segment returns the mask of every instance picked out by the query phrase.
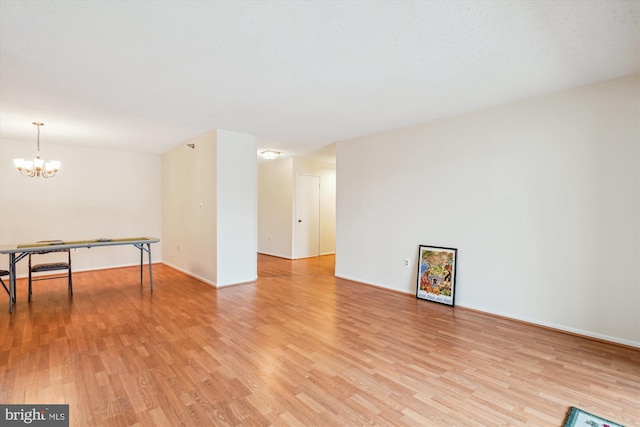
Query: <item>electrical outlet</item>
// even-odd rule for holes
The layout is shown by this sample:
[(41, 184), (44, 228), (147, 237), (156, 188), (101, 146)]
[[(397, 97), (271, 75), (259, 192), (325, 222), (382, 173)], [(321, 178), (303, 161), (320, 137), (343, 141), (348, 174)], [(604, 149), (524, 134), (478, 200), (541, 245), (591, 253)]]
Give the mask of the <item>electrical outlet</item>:
[(407, 267), (409, 266), (409, 260), (410, 259), (406, 258), (404, 260), (404, 266)]

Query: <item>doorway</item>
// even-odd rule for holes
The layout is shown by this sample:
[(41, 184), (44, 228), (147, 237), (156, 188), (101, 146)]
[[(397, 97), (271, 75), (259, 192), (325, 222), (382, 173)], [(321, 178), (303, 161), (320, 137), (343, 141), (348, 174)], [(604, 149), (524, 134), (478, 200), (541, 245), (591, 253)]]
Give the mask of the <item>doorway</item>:
[(320, 255), (320, 176), (303, 174), (298, 174), (296, 178), (296, 210), (295, 227), (296, 239), (295, 258), (302, 258), (315, 257)]

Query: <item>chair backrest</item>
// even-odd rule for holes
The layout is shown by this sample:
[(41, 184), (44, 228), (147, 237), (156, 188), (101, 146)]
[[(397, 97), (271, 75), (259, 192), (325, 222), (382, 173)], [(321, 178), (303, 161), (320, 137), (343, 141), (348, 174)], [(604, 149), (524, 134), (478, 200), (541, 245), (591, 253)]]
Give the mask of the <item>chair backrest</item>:
[[(68, 264), (67, 268), (69, 268), (71, 261), (71, 253), (70, 249), (47, 249), (45, 248), (42, 250), (29, 253), (29, 269), (33, 268), (32, 267), (31, 259), (32, 255), (43, 255), (53, 253), (60, 253), (60, 252), (68, 254), (67, 259)], [(64, 242), (60, 240), (45, 240), (43, 241), (39, 241), (36, 243), (41, 243), (60, 244)], [(60, 263), (63, 262), (58, 259), (56, 262)]]
[[(55, 279), (64, 277), (68, 277), (68, 287), (70, 295), (73, 295), (72, 280), (71, 255), (71, 249), (48, 249), (44, 246), (43, 249), (35, 252), (30, 252), (28, 257), (29, 271), (28, 284), (29, 282), (29, 301), (31, 300), (32, 290), (32, 282), (34, 281)], [(32, 256), (53, 253), (58, 252), (67, 252), (67, 261), (62, 261), (58, 260), (53, 262), (47, 262), (36, 264), (32, 264)], [(46, 273), (61, 270), (65, 270), (65, 273), (43, 276), (33, 277), (32, 273)], [(42, 244), (46, 242), (38, 242)]]

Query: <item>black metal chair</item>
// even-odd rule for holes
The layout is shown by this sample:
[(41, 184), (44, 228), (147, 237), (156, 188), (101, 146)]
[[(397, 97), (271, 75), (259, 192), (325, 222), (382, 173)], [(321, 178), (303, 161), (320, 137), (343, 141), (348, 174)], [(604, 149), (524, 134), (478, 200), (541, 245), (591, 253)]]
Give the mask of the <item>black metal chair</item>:
[[(36, 281), (56, 279), (59, 278), (68, 277), (68, 287), (70, 295), (73, 295), (71, 259), (71, 253), (70, 249), (61, 249), (57, 250), (45, 250), (29, 253), (29, 290), (28, 299), (30, 302), (32, 291), (32, 282)], [(67, 261), (59, 261), (36, 264), (32, 264), (32, 255), (40, 255), (55, 252), (67, 252)], [(37, 276), (33, 276), (33, 273), (38, 273), (54, 271), (60, 271), (66, 269), (66, 273), (62, 274), (50, 275), (39, 277)], [(45, 242), (37, 242), (41, 244)]]
[[(8, 295), (11, 295), (9, 288), (7, 287), (5, 283), (2, 279), (3, 276), (9, 276), (9, 271), (5, 270), (0, 270), (0, 282), (4, 288)], [(16, 298), (14, 294), (13, 299), (13, 303), (17, 302), (16, 301)]]

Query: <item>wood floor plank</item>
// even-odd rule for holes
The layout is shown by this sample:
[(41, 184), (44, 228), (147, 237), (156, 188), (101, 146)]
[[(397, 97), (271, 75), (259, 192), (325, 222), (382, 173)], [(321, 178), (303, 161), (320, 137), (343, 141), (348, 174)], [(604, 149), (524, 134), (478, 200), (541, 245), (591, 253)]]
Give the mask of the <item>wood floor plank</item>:
[(392, 426), (561, 425), (571, 405), (630, 426), (640, 426), (640, 351), (468, 310), (430, 303), (411, 296), (335, 278), (333, 255), (294, 261), (259, 255), (259, 278), (256, 282), (217, 290), (163, 264), (154, 265), (154, 293), (149, 292), (148, 284), (140, 285), (137, 267), (74, 273), (74, 297), (68, 297), (65, 280), (51, 280), (35, 289), (31, 303), (26, 300), (26, 281), (18, 280), (18, 300), (13, 314), (0, 312), (0, 401), (4, 403), (69, 403), (72, 426), (348, 426), (365, 425)]

